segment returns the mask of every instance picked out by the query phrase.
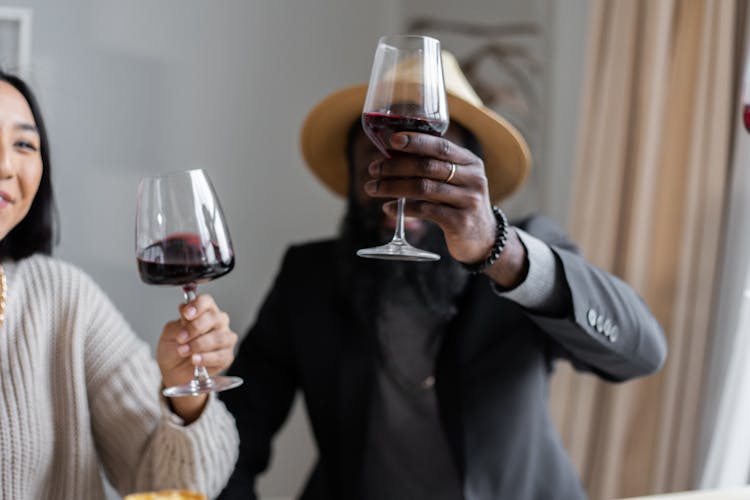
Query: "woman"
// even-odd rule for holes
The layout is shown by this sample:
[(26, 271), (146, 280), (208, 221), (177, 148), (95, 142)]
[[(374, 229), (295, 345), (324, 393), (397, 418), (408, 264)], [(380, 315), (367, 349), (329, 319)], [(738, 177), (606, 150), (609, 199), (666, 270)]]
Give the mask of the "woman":
[(228, 318), (207, 294), (179, 307), (180, 318), (165, 325), (157, 349), (157, 363), (101, 290), (79, 269), (50, 257), (53, 234), (53, 205), (48, 142), (42, 117), (32, 91), (19, 79), (0, 71), (0, 333), (0, 498), (27, 499), (83, 499), (104, 497), (100, 468), (120, 493), (178, 487), (194, 489), (213, 496), (219, 492), (232, 471), (237, 454), (238, 439), (233, 419), (218, 398), (203, 396), (167, 400), (159, 397), (160, 387), (181, 384), (192, 378), (193, 363), (203, 363), (212, 374), (230, 366), (237, 337), (230, 329)]

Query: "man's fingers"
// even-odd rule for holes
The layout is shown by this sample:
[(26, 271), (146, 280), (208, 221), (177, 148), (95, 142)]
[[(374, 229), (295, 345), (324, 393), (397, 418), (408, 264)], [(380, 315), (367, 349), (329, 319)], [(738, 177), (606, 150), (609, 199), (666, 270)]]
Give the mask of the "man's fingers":
[(450, 183), (454, 185), (461, 185), (461, 178), (466, 169), (463, 169), (457, 164), (429, 157), (419, 157), (399, 155), (388, 160), (377, 160), (370, 165), (368, 171), (372, 179), (381, 179), (393, 177), (402, 177), (404, 178), (415, 177), (431, 179), (436, 181), (445, 182), (450, 177)]
[(403, 197), (409, 200), (425, 201), (447, 205), (458, 208), (473, 208), (484, 201), (485, 197), (484, 192), (429, 179), (421, 178), (393, 178), (368, 181), (364, 187), (367, 194), (376, 198), (398, 198)]
[[(407, 217), (413, 217), (432, 221), (439, 225), (444, 230), (458, 227), (465, 221), (466, 215), (465, 211), (448, 205), (414, 200), (406, 200), (404, 207), (404, 215)], [(394, 218), (397, 214), (397, 202), (393, 201), (383, 205), (384, 211)]]
[(393, 134), (390, 138), (390, 143), (392, 148), (398, 151), (415, 155), (431, 157), (448, 162), (460, 164), (471, 164), (477, 162), (477, 157), (470, 151), (455, 144), (447, 139), (422, 133), (408, 132), (400, 132)]

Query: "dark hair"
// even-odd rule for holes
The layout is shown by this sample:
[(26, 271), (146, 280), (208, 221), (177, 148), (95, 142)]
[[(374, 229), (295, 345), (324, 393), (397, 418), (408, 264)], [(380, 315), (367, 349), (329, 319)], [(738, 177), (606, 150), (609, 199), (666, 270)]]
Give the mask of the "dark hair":
[(19, 260), (36, 253), (51, 254), (54, 238), (54, 231), (56, 212), (53, 195), (49, 146), (48, 138), (43, 118), (35, 96), (27, 84), (20, 78), (0, 70), (0, 81), (8, 83), (21, 93), (30, 107), (40, 138), (40, 152), (42, 164), (42, 175), (39, 187), (28, 213), (0, 242), (0, 259), (8, 259)]

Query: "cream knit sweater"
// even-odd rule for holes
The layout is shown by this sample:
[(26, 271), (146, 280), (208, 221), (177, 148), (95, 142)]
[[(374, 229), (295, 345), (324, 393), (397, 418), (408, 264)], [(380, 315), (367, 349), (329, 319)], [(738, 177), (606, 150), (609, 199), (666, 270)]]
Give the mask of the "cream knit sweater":
[(200, 418), (187, 427), (159, 400), (160, 372), (146, 345), (138, 339), (106, 296), (87, 275), (70, 265), (48, 257), (34, 256), (15, 263), (4, 263), (8, 288), (5, 321), (0, 330), (0, 498), (11, 500), (79, 500), (104, 498), (100, 469), (120, 493), (176, 487), (192, 489), (216, 496), (230, 475), (238, 454), (238, 437), (232, 417), (220, 401), (212, 397)]

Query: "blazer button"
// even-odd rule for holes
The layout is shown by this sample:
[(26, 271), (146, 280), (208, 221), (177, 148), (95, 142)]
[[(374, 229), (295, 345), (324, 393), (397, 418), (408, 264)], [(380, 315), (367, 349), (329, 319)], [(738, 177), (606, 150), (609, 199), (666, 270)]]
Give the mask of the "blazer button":
[(595, 327), (596, 326), (597, 318), (598, 315), (596, 310), (592, 308), (590, 308), (587, 314), (587, 318), (588, 322), (591, 327)]
[(618, 327), (615, 325), (613, 325), (609, 337), (610, 342), (614, 342), (618, 339), (619, 335), (619, 331)]
[(603, 333), (604, 331), (604, 325), (605, 319), (603, 315), (599, 315), (596, 321), (596, 329), (599, 333)]

